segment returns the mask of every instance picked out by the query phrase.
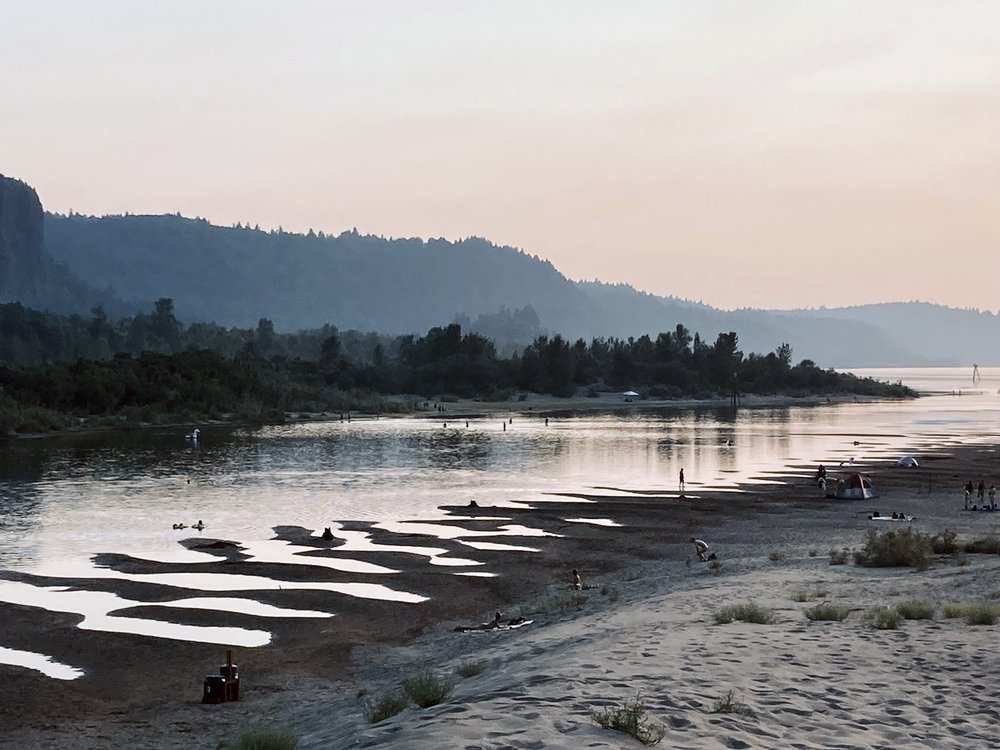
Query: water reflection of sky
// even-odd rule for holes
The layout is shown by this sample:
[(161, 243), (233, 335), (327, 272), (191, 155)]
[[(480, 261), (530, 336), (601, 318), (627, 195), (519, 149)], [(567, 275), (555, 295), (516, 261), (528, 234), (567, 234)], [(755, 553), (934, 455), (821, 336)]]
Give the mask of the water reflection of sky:
[[(542, 499), (549, 492), (593, 492), (595, 487), (676, 491), (678, 471), (683, 467), (692, 491), (702, 486), (729, 487), (765, 478), (789, 465), (886, 458), (927, 445), (994, 434), (999, 412), (1000, 369), (983, 368), (982, 381), (972, 394), (971, 369), (910, 370), (908, 377), (942, 391), (963, 389), (964, 396), (936, 396), (917, 401), (740, 410), (736, 417), (720, 409), (643, 411), (553, 419), (546, 428), (542, 416), (516, 416), (503, 432), (498, 416), (443, 428), (443, 421), (407, 418), (278, 426), (261, 429), (207, 430), (198, 448), (183, 443), (183, 430), (96, 434), (49, 440), (16, 441), (3, 449), (0, 467), (0, 568), (27, 569), (53, 559), (85, 559), (98, 552), (119, 552), (163, 560), (179, 554), (177, 541), (188, 537), (225, 538), (252, 545), (259, 560), (291, 555), (263, 544), (277, 525), (296, 525), (319, 530), (342, 519), (384, 522), (440, 518), (439, 505), (510, 506), (514, 501)], [(207, 524), (203, 531), (170, 529), (173, 522), (193, 523), (200, 518)], [(889, 379), (899, 371), (880, 371), (876, 374)], [(308, 561), (333, 568), (344, 563)]]
[[(466, 420), (404, 418), (303, 424), (250, 429), (206, 428), (197, 447), (183, 442), (184, 429), (93, 434), (9, 443), (0, 454), (0, 568), (34, 572), (75, 564), (78, 576), (90, 576), (92, 554), (121, 553), (158, 561), (193, 562), (212, 558), (180, 547), (179, 540), (194, 537), (239, 541), (253, 559), (263, 562), (293, 562), (346, 573), (394, 575), (392, 568), (349, 559), (352, 552), (375, 551), (420, 555), (431, 564), (454, 568), (456, 574), (475, 574), (475, 549), (533, 549), (523, 542), (538, 530), (510, 525), (493, 534), (439, 523), (441, 505), (510, 507), (518, 501), (552, 499), (549, 492), (620, 494), (634, 489), (676, 493), (678, 472), (684, 467), (690, 495), (705, 487), (725, 489), (768, 480), (791, 466), (885, 459), (933, 446), (994, 436), (1000, 409), (1000, 368), (982, 368), (980, 384), (971, 383), (971, 367), (870, 372), (876, 376), (944, 394), (913, 401), (775, 408), (743, 408), (735, 415), (721, 408), (639, 410), (623, 404), (621, 413), (552, 418), (516, 413), (504, 431), (500, 416)], [(275, 526), (330, 527), (346, 543), (329, 556), (273, 539)], [(469, 560), (430, 545), (388, 543), (399, 534), (455, 539), (470, 550)], [(377, 522), (383, 536), (378, 543), (366, 532), (343, 530), (340, 520)], [(377, 592), (394, 599), (396, 587), (346, 583), (339, 593)], [(205, 530), (172, 530), (171, 524), (202, 519)], [(204, 590), (227, 591), (225, 581), (206, 583), (188, 582)], [(573, 519), (577, 523), (598, 523), (598, 519)]]

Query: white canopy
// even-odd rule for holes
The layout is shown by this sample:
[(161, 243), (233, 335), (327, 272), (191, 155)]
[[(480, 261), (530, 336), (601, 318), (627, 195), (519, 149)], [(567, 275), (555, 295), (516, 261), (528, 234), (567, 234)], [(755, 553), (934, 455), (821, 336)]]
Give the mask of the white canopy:
[(914, 457), (909, 455), (901, 456), (897, 461), (897, 465), (904, 467), (915, 467), (919, 466), (918, 462)]

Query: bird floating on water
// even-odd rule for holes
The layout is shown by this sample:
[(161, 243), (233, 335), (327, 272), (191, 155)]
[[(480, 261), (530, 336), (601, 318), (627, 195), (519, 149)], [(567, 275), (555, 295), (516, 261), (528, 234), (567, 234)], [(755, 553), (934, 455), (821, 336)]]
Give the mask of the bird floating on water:
[(192, 432), (185, 434), (185, 440), (191, 442), (198, 442), (198, 437), (200, 430), (196, 427)]

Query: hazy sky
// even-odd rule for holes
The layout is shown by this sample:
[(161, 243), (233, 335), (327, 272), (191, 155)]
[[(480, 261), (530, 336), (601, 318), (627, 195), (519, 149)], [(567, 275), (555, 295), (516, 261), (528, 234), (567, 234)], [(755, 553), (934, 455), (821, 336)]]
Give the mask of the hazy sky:
[(648, 291), (702, 300), (721, 307), (795, 307), (916, 299), (998, 310), (1000, 292), (1000, 2), (750, 2), (560, 2), (464, 1), (252, 2), (0, 0), (0, 172), (33, 184), (47, 209), (98, 214), (180, 212), (226, 225), (239, 221), (294, 230), (359, 231), (390, 236), (483, 236), (549, 259), (568, 277), (626, 281)]

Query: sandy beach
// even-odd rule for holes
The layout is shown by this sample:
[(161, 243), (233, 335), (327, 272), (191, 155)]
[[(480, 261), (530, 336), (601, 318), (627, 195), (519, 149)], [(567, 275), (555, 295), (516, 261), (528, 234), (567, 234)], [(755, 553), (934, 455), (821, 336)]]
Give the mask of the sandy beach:
[[(994, 644), (999, 626), (974, 626), (942, 616), (943, 604), (1000, 596), (1000, 556), (937, 557), (929, 571), (830, 564), (829, 550), (860, 547), (869, 528), (889, 526), (868, 520), (869, 510), (900, 511), (916, 518), (908, 526), (933, 534), (949, 528), (966, 540), (996, 534), (1000, 515), (962, 512), (961, 486), (970, 478), (999, 482), (993, 446), (968, 445), (925, 452), (920, 468), (907, 470), (887, 462), (869, 467), (881, 493), (880, 499), (851, 502), (822, 499), (811, 479), (811, 465), (769, 484), (748, 486), (740, 499), (695, 485), (683, 500), (668, 483), (638, 493), (596, 489), (585, 497), (593, 503), (549, 502), (503, 512), (517, 522), (561, 536), (498, 539), (539, 552), (483, 551), (497, 578), (460, 578), (429, 569), (416, 555), (406, 574), (407, 588), (432, 598), (421, 605), (360, 600), (330, 620), (275, 621), (271, 646), (238, 651), (243, 699), (233, 704), (201, 705), (201, 679), (223, 660), (224, 650), (213, 646), (80, 631), (78, 617), (11, 605), (1, 605), (7, 647), (28, 649), (43, 632), (45, 652), (88, 671), (79, 681), (55, 681), (24, 669), (0, 666), (0, 746), (69, 748), (213, 748), (255, 727), (286, 729), (300, 738), (300, 748), (460, 748), (639, 747), (637, 740), (597, 725), (590, 714), (641, 696), (648, 720), (665, 731), (661, 746), (680, 748), (968, 748), (994, 745), (1000, 687)], [(428, 709), (410, 708), (375, 725), (365, 721), (365, 706), (410, 677), (429, 671), (454, 679), (454, 690), (444, 702)], [(914, 597), (934, 605), (934, 620), (905, 621), (898, 630), (873, 630), (862, 618), (865, 609)], [(713, 615), (721, 606), (750, 601), (775, 611), (773, 624), (714, 623)], [(452, 627), (487, 620), (495, 609), (533, 621), (516, 630), (456, 633)], [(324, 592), (297, 591), (254, 596), (283, 606), (320, 607)], [(843, 605), (852, 611), (843, 622), (809, 622), (803, 612), (822, 600)], [(491, 508), (452, 508), (464, 528), (495, 529)], [(695, 562), (688, 538), (694, 534), (709, 541), (720, 565)], [(324, 556), (339, 554), (302, 529), (287, 528), (279, 536), (315, 544)], [(228, 553), (205, 569), (224, 570), (259, 566)], [(563, 521), (569, 515), (616, 520), (620, 529)], [(108, 559), (117, 569), (141, 571), (150, 564), (130, 559)], [(569, 569), (579, 568), (586, 588), (577, 594), (569, 587)], [(452, 542), (415, 535), (405, 543), (442, 547)], [(473, 662), (481, 672), (461, 680), (454, 669)], [(740, 712), (712, 711), (728, 694)], [(105, 581), (107, 589), (128, 594), (127, 582)], [(232, 614), (232, 623), (250, 627), (254, 619)], [(378, 552), (352, 556), (378, 563)], [(316, 576), (305, 568), (291, 575)]]

